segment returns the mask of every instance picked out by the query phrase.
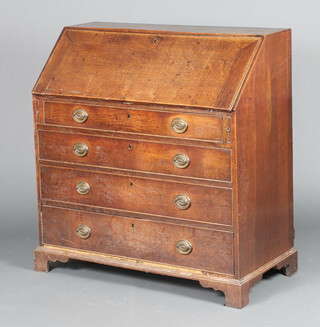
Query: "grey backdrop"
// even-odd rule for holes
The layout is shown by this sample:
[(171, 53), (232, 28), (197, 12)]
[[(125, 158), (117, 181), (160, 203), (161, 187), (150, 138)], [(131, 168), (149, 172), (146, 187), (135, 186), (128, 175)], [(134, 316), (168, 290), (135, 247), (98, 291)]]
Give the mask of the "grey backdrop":
[[(115, 0), (63, 0), (47, 1), (43, 0), (9, 1), (1, 0), (0, 13), (0, 134), (0, 173), (0, 318), (2, 326), (92, 326), (96, 325), (115, 326), (226, 326), (320, 326), (319, 303), (319, 249), (320, 176), (319, 169), (320, 150), (317, 142), (320, 138), (319, 78), (320, 72), (319, 10), (320, 4), (318, 0), (293, 1), (287, 0), (208, 1), (174, 0), (143, 1)], [(249, 306), (242, 310), (223, 307), (224, 297), (215, 292), (202, 288), (195, 282), (151, 275), (91, 264), (78, 262), (61, 265), (48, 274), (33, 272), (32, 250), (38, 245), (37, 226), (36, 197), (31, 90), (63, 27), (89, 21), (107, 21), (171, 24), (276, 27), (291, 27), (293, 31), (294, 179), (296, 246), (299, 251), (299, 273), (290, 279), (278, 274), (271, 274), (260, 283), (251, 289)]]

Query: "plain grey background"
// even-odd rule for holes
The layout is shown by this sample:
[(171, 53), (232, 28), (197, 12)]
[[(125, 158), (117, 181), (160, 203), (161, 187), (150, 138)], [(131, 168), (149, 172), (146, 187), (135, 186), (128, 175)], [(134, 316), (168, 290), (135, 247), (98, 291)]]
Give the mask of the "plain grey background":
[[(115, 0), (62, 0), (49, 1), (43, 0), (15, 1), (1, 0), (0, 13), (0, 134), (0, 181), (0, 320), (2, 326), (184, 326), (320, 326), (319, 240), (320, 178), (319, 168), (320, 150), (317, 142), (320, 138), (319, 120), (320, 68), (319, 14), (320, 4), (318, 0), (293, 1), (287, 0), (208, 1), (174, 0), (143, 1)], [(272, 27), (291, 27), (293, 32), (293, 107), (294, 139), (294, 181), (296, 246), (299, 251), (299, 272), (293, 278), (287, 278), (277, 273), (271, 273), (261, 282), (251, 289), (249, 306), (241, 310), (223, 307), (224, 297), (217, 292), (202, 288), (195, 282), (152, 275), (81, 262), (73, 262), (63, 265), (59, 264), (48, 274), (33, 272), (33, 250), (38, 244), (37, 228), (36, 197), (31, 90), (63, 27), (90, 21), (102, 21), (170, 24)]]

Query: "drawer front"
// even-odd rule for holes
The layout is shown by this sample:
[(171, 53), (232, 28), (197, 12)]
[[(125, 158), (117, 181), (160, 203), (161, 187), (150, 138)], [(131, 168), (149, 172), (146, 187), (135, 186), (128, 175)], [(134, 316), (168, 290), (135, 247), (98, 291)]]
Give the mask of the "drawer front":
[(206, 140), (209, 141), (222, 142), (223, 138), (223, 127), (222, 116), (185, 114), (149, 111), (145, 110), (121, 109), (110, 108), (80, 104), (73, 104), (50, 102), (45, 102), (44, 106), (45, 114), (45, 123), (47, 124), (85, 128), (145, 134), (192, 139)]
[[(109, 167), (147, 172), (217, 180), (227, 181), (231, 180), (231, 149), (206, 148), (182, 145), (176, 145), (142, 141), (93, 136), (78, 134), (70, 134), (39, 131), (40, 159), (62, 161), (67, 162)], [(87, 146), (87, 153), (83, 156), (78, 156), (73, 152), (78, 143)], [(178, 155), (184, 156), (176, 161)]]
[(133, 258), (200, 269), (233, 275), (233, 234), (229, 232), (224, 232), (212, 230), (195, 228), (128, 218), (50, 207), (42, 207), (43, 244), (47, 244), (67, 247)]
[(96, 206), (115, 209), (184, 219), (193, 220), (230, 225), (232, 224), (232, 190), (228, 188), (223, 188), (193, 185), (181, 183), (168, 182), (135, 177), (123, 176), (79, 170), (41, 166), (41, 194), (43, 199)]

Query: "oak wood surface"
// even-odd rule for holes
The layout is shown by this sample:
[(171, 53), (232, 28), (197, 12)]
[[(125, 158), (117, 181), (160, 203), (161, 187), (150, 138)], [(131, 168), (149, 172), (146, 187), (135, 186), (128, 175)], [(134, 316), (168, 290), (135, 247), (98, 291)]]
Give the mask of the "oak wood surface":
[(223, 188), (232, 188), (233, 184), (230, 182), (212, 180), (195, 178), (185, 177), (181, 176), (150, 173), (128, 170), (121, 170), (114, 168), (79, 164), (40, 159), (39, 162), (40, 165), (55, 167), (69, 168), (70, 169), (87, 170), (105, 173), (108, 173), (122, 176), (133, 177), (148, 178), (154, 180), (164, 181), (177, 182), (187, 184), (197, 185), (218, 187)]
[[(76, 127), (64, 126), (60, 126), (45, 124), (37, 124), (36, 127), (38, 131), (47, 131), (57, 133), (57, 132), (71, 134), (89, 135), (113, 138), (114, 139), (124, 139), (138, 141), (147, 141), (155, 143), (162, 143), (175, 145), (194, 146), (200, 148), (213, 148), (232, 149), (231, 134), (231, 128), (229, 132), (227, 130), (223, 131), (224, 133), (222, 142), (209, 141), (205, 140), (168, 137), (156, 135), (142, 134), (129, 133), (129, 132), (112, 131), (97, 129), (87, 129)], [(226, 129), (232, 125), (232, 120), (227, 117), (223, 121), (223, 125), (228, 122), (228, 126), (224, 126)]]
[[(218, 180), (227, 181), (231, 181), (231, 150), (227, 149), (193, 147), (184, 145), (172, 145), (161, 143), (131, 140), (113, 137), (101, 137), (82, 134), (68, 134), (56, 132), (47, 132), (39, 131), (39, 157), (42, 159), (90, 165), (101, 166), (166, 174)], [(173, 160), (176, 154), (185, 154), (190, 159), (190, 163), (188, 167), (182, 169), (175, 166)], [(77, 157), (73, 152), (73, 146), (78, 143), (85, 143), (88, 147), (88, 154), (84, 157)]]
[(62, 34), (43, 71), (33, 91), (33, 94), (74, 96), (87, 98), (161, 104), (200, 107), (228, 110), (232, 109), (255, 53), (261, 41), (260, 37), (202, 36), (182, 35), (178, 36), (144, 33), (129, 33), (87, 30), (65, 29)]
[[(138, 110), (134, 108), (128, 109), (122, 109), (82, 104), (54, 102), (45, 102), (44, 107), (45, 124), (68, 126), (82, 128), (89, 128), (125, 132), (154, 135), (166, 136), (179, 138), (196, 139), (211, 141), (223, 141), (223, 116), (201, 115), (193, 115), (182, 113), (171, 113), (142, 110)], [(187, 130), (183, 133), (179, 134), (173, 131), (171, 127), (172, 120), (180, 118), (187, 122), (188, 126)], [(83, 123), (77, 123), (72, 118), (73, 112), (79, 108), (84, 109), (88, 115), (88, 119)]]
[[(127, 210), (137, 212), (153, 214), (221, 224), (232, 225), (231, 204), (232, 206), (232, 190), (229, 188), (222, 188), (198, 186), (180, 183), (158, 181), (140, 178), (136, 178), (91, 172), (88, 170), (64, 169), (53, 167), (41, 166), (40, 168), (42, 181), (41, 188), (42, 199), (59, 201), (80, 204)], [(191, 199), (191, 206), (185, 210), (179, 209), (174, 203), (175, 197), (180, 194), (185, 194)], [(76, 190), (77, 183), (82, 181), (90, 184), (90, 190), (88, 194), (79, 194)]]
[[(43, 243), (97, 252), (147, 260), (208, 270), (233, 275), (232, 233), (197, 228), (193, 228), (141, 220), (123, 217), (117, 217), (85, 212), (49, 207), (43, 207)], [(192, 252), (186, 256), (176, 251), (176, 243), (184, 238), (192, 243)], [(82, 239), (77, 236), (75, 231), (79, 224), (87, 225), (91, 231), (91, 236), (87, 239)]]
[(68, 202), (63, 202), (55, 200), (47, 199), (42, 199), (41, 203), (45, 206), (49, 206), (69, 209), (92, 212), (109, 215), (116, 216), (124, 216), (137, 219), (147, 220), (185, 226), (195, 228), (209, 229), (213, 229), (219, 231), (233, 232), (234, 230), (233, 225), (226, 225), (213, 222), (204, 221), (198, 220), (193, 220), (185, 218), (172, 217), (142, 212), (137, 212), (114, 208), (109, 208), (97, 206), (98, 205), (93, 206), (89, 204), (79, 204)]
[(292, 247), (294, 234), (293, 225), (292, 159), (291, 79), (291, 31), (285, 31), (266, 37), (236, 109), (236, 125), (235, 142), (237, 161), (237, 190), (236, 195), (238, 206), (237, 224), (239, 232), (239, 239), (237, 247), (239, 256), (236, 264), (238, 278), (246, 275), (274, 257)]

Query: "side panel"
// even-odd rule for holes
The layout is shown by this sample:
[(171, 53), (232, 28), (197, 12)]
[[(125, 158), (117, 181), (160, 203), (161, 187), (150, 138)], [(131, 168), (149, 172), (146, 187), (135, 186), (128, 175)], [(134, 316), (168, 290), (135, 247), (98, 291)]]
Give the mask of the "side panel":
[(236, 223), (239, 227), (239, 234), (236, 238), (238, 251), (238, 256), (236, 265), (237, 277), (241, 278), (292, 247), (294, 234), (293, 225), (292, 157), (291, 74), (291, 32), (288, 30), (283, 32), (268, 36), (264, 40), (250, 75), (236, 109), (236, 148), (237, 184), (237, 219)]

